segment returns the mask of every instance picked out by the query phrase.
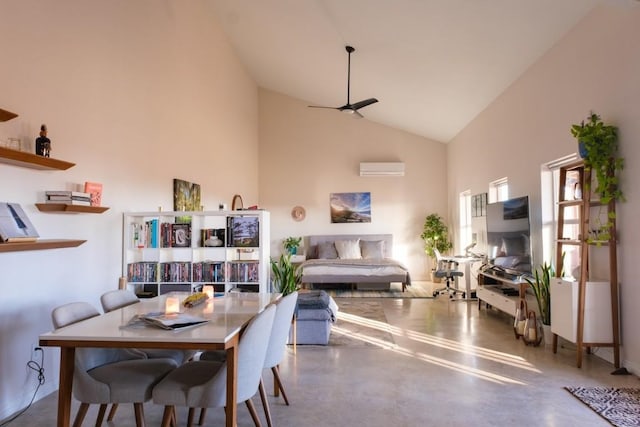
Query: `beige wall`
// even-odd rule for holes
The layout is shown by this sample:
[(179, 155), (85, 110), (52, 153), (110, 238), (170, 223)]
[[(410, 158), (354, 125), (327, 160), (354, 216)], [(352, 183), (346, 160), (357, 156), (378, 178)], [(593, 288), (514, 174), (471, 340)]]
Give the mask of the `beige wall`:
[[(318, 234), (388, 233), (394, 234), (395, 256), (406, 263), (414, 279), (425, 279), (427, 271), (426, 259), (420, 235), (426, 214), (436, 212), (446, 216), (446, 146), (414, 135), (331, 110), (310, 109), (305, 102), (262, 89), (259, 96), (260, 114), (260, 205), (271, 212), (272, 228), (272, 253), (280, 253), (282, 238)], [(330, 224), (329, 194), (339, 192), (371, 192), (372, 222), (359, 224)], [(363, 161), (403, 161), (406, 166), (405, 177), (359, 177), (359, 164)], [(291, 209), (298, 204), (306, 209), (307, 215), (305, 221), (297, 222), (290, 217)]]
[[(47, 123), (53, 146), (52, 156), (77, 163), (67, 171), (39, 171), (0, 164), (1, 200), (20, 203), (43, 238), (73, 238), (88, 240), (79, 248), (0, 254), (2, 304), (0, 308), (0, 420), (27, 404), (36, 386), (35, 374), (24, 368), (39, 334), (51, 329), (50, 311), (54, 306), (76, 300), (86, 300), (99, 307), (99, 294), (116, 287), (121, 273), (122, 211), (172, 209), (172, 178), (179, 178), (201, 184), (204, 207), (215, 209), (220, 201), (230, 204), (234, 193), (242, 194), (246, 204), (258, 201), (258, 89), (228, 45), (205, 1), (129, 0), (99, 1), (71, 0), (44, 1), (28, 0), (0, 0), (0, 39), (2, 43), (2, 65), (0, 69), (0, 107), (20, 114), (19, 118), (0, 124), (0, 139), (18, 136), (32, 146), (41, 123)], [(43, 200), (45, 189), (72, 189), (88, 179), (104, 183), (103, 203), (111, 208), (104, 215), (68, 215), (39, 213), (33, 204)], [(47, 348), (45, 352), (46, 381), (39, 396), (57, 389), (58, 351)]]
[(620, 128), (620, 152), (626, 159), (626, 167), (621, 176), (623, 190), (628, 201), (619, 205), (618, 224), (620, 233), (619, 260), (623, 354), (623, 365), (640, 373), (640, 340), (636, 331), (640, 318), (640, 289), (637, 285), (636, 255), (640, 250), (640, 230), (637, 226), (637, 213), (640, 208), (640, 170), (638, 163), (640, 148), (637, 142), (640, 131), (640, 55), (636, 42), (640, 39), (640, 6), (619, 7), (598, 8), (588, 16), (456, 137), (448, 146), (449, 203), (451, 215), (457, 211), (457, 193), (470, 188), (473, 194), (487, 191), (489, 181), (508, 176), (510, 196), (530, 195), (531, 200), (532, 222), (532, 237), (536, 265), (542, 263), (540, 203), (540, 168), (542, 164), (577, 151), (576, 143), (569, 131), (571, 124), (580, 122), (592, 110)]

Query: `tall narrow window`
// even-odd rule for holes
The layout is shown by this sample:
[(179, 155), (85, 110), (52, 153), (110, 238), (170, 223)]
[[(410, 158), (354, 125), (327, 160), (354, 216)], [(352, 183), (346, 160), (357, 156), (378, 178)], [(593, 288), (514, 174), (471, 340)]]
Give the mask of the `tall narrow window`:
[(508, 181), (507, 176), (498, 180), (491, 182), (489, 186), (489, 203), (507, 200), (508, 198)]
[(461, 192), (459, 196), (459, 231), (460, 229), (459, 238), (459, 248), (466, 248), (472, 241), (471, 205), (471, 194), (469, 189), (468, 191)]
[[(558, 210), (559, 192), (563, 190), (565, 199), (579, 198), (582, 196), (574, 193), (575, 185), (578, 181), (578, 177), (568, 174), (565, 182), (562, 186), (559, 180), (560, 176), (559, 169), (563, 166), (576, 161), (578, 156), (574, 154), (550, 162), (542, 166), (541, 173), (541, 194), (543, 258), (541, 264), (545, 261), (557, 268), (555, 257), (555, 244), (557, 237)], [(564, 226), (561, 237), (574, 239), (578, 237), (580, 225), (579, 221), (580, 213), (580, 206), (564, 207)], [(571, 276), (573, 269), (579, 265), (579, 246), (564, 245), (564, 276)]]

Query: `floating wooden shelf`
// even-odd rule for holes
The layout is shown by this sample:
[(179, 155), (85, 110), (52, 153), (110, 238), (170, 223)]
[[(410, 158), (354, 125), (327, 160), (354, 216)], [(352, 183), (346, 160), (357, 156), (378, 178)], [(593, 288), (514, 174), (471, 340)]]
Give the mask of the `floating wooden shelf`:
[(52, 212), (75, 213), (102, 213), (109, 209), (108, 207), (98, 206), (72, 205), (60, 203), (35, 203), (38, 210), (42, 212)]
[(45, 157), (30, 153), (4, 147), (0, 147), (0, 163), (15, 165), (34, 169), (47, 170), (66, 170), (76, 165), (73, 163), (57, 159)]
[(55, 239), (40, 239), (34, 242), (24, 242), (4, 243), (0, 243), (0, 252), (8, 252), (23, 251), (40, 250), (62, 248), (76, 247), (86, 242), (86, 240)]
[(2, 122), (10, 120), (18, 116), (17, 114), (3, 109), (0, 109), (0, 122)]

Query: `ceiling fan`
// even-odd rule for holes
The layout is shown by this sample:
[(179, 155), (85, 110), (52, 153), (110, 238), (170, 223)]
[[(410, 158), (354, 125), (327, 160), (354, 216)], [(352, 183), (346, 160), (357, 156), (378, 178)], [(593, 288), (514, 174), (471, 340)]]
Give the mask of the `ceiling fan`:
[(357, 118), (363, 118), (362, 114), (360, 114), (358, 110), (379, 101), (375, 98), (371, 98), (357, 102), (353, 104), (350, 103), (350, 62), (351, 54), (356, 50), (351, 46), (345, 46), (345, 48), (348, 53), (348, 67), (347, 90), (347, 102), (344, 106), (337, 107), (317, 106), (311, 105), (308, 107), (315, 108), (326, 108), (335, 109), (346, 113), (353, 114)]

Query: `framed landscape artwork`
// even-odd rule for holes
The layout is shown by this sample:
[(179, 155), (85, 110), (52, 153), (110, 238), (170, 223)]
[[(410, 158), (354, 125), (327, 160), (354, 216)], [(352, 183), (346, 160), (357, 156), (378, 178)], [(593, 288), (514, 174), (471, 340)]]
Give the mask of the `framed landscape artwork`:
[[(173, 193), (174, 211), (199, 211), (201, 204), (201, 192), (200, 185), (179, 179), (173, 179)], [(183, 223), (191, 223), (191, 216), (186, 216), (184, 217), (176, 217), (176, 222)]]
[(354, 193), (330, 193), (330, 207), (331, 223), (371, 223), (371, 192), (356, 192)]

